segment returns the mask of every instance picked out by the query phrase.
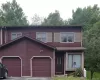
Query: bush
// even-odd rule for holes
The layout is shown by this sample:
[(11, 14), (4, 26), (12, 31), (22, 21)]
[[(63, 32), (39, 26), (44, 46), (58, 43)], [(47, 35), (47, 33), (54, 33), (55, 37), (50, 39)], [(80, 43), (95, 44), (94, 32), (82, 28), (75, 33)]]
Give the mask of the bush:
[(68, 76), (74, 76), (75, 72), (73, 72), (68, 74), (66, 75)]
[(76, 68), (75, 72), (74, 73), (74, 77), (82, 77), (83, 76), (83, 72), (82, 68)]

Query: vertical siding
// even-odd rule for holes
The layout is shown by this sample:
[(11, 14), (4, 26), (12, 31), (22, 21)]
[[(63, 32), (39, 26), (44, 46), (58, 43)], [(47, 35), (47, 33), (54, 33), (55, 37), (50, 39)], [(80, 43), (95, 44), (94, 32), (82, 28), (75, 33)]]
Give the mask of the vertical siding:
[[(33, 46), (32, 42), (27, 41), (27, 51), (28, 57), (32, 58), (34, 56), (50, 56), (52, 58), (51, 61), (51, 75), (54, 76), (55, 74), (55, 70), (54, 66), (55, 68), (54, 61), (56, 60), (53, 59), (55, 55), (52, 54), (54, 54), (53, 51), (53, 50), (48, 49), (48, 48), (37, 43), (33, 43), (35, 44)], [(41, 51), (42, 49), (42, 53)]]
[(60, 42), (60, 33), (59, 32), (55, 32), (54, 35), (54, 42)]
[[(51, 50), (44, 46), (39, 44), (39, 43), (28, 41), (30, 40), (23, 40), (18, 42), (17, 42), (9, 46), (4, 48), (5, 49), (0, 50), (0, 57), (5, 56), (20, 56), (22, 60), (22, 76), (31, 76), (30, 70), (31, 72), (30, 65), (30, 59), (34, 56), (49, 56), (53, 59), (51, 60), (52, 66), (51, 71), (52, 75), (51, 73), (52, 77), (55, 73), (54, 69), (55, 70), (54, 66), (55, 67), (54, 63), (53, 62), (55, 61), (53, 56), (56, 56), (52, 54), (54, 54), (53, 51), (54, 50)], [(40, 52), (40, 50), (43, 50), (43, 52)]]
[[(7, 37), (6, 41), (8, 42), (11, 41), (11, 32), (22, 32), (22, 33), (23, 36), (27, 36), (34, 39), (35, 37), (36, 39), (36, 32), (47, 32), (47, 44), (49, 44), (53, 46), (60, 47), (81, 47), (82, 45), (82, 32), (79, 30), (69, 30), (69, 31), (66, 29), (62, 29), (58, 31), (59, 30), (49, 29), (43, 29), (45, 30), (41, 29), (42, 30), (38, 29), (20, 29), (22, 30), (19, 29), (17, 30), (8, 30), (7, 33)], [(72, 43), (60, 43), (60, 32), (74, 32), (75, 34), (75, 40), (74, 41), (76, 42)]]
[(81, 35), (82, 37), (81, 32), (75, 32), (75, 42), (81, 42), (82, 38), (81, 39)]
[(47, 32), (47, 42), (52, 42), (52, 36), (53, 38), (52, 33), (52, 32)]

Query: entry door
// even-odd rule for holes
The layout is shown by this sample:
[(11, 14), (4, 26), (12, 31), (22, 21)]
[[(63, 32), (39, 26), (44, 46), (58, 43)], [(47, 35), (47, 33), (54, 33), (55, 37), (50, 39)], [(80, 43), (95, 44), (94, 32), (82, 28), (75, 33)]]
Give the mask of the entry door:
[(56, 74), (64, 74), (64, 55), (60, 54), (62, 55), (56, 55), (56, 59), (55, 62), (56, 60), (55, 65)]

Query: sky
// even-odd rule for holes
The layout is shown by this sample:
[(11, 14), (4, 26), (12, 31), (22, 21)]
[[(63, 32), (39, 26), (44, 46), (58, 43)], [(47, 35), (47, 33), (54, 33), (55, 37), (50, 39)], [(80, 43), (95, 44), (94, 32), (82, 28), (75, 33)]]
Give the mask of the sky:
[[(50, 14), (49, 13), (56, 11), (54, 10), (58, 10), (59, 11), (61, 16), (64, 20), (72, 17), (72, 10), (76, 10), (76, 8), (81, 7), (81, 8), (86, 7), (90, 5), (93, 6), (94, 4), (98, 4), (99, 8), (100, 6), (100, 0), (16, 0), (17, 2), (22, 8), (29, 21), (31, 21), (31, 20), (34, 15), (35, 14), (39, 15), (41, 17), (46, 17)], [(7, 2), (5, 1), (10, 1), (10, 2), (13, 0), (0, 0), (0, 7), (1, 5), (1, 4)]]

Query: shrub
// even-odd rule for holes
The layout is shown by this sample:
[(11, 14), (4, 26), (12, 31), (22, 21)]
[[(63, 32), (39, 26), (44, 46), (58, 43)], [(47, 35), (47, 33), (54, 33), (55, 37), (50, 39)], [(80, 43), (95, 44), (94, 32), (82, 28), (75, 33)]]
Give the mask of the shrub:
[(74, 72), (67, 74), (67, 76), (74, 76)]
[(82, 68), (76, 68), (75, 73), (74, 71), (74, 76), (77, 77), (82, 77), (83, 76), (83, 72)]

